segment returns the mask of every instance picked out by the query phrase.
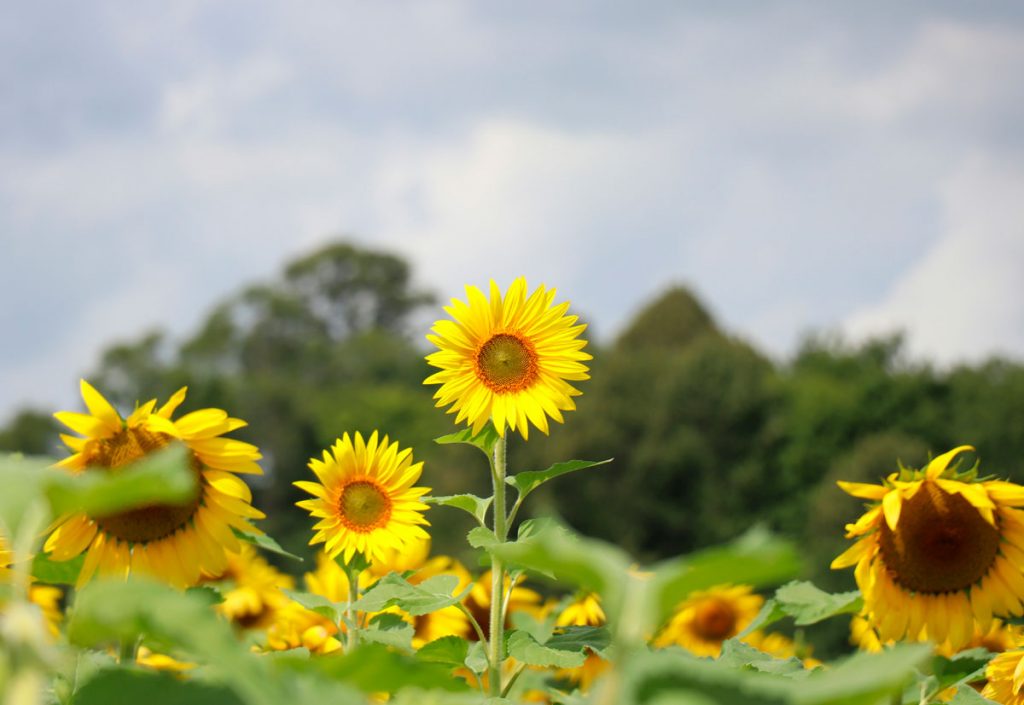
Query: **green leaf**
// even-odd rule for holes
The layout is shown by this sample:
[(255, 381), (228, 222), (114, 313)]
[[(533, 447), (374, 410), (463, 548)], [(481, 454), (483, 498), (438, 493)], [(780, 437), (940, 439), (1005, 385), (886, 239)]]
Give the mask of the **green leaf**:
[(759, 612), (752, 621), (738, 636), (743, 637), (757, 630), (765, 628), (787, 617), (787, 614), (773, 597), (765, 601), (765, 603)]
[(469, 690), (464, 681), (451, 677), (450, 669), (446, 664), (425, 662), (414, 657), (391, 650), (382, 644), (374, 643), (365, 643), (351, 653), (340, 655), (324, 655), (313, 659), (288, 656), (277, 660), (282, 666), (305, 672), (314, 671), (330, 678), (350, 684), (367, 693), (387, 692), (391, 693), (406, 687), (430, 688), (456, 692)]
[(464, 663), (466, 667), (476, 674), (483, 674), (488, 668), (488, 659), (485, 648), (482, 642), (477, 641), (470, 644)]
[(53, 461), (47, 458), (25, 457), (19, 454), (2, 454), (0, 458), (0, 486), (3, 490), (0, 494), (0, 530), (5, 531), (8, 540), (17, 535), (23, 518), (30, 507), (41, 504), (43, 481), (54, 472), (49, 469)]
[(231, 528), (236, 537), (266, 551), (300, 562), (304, 562), (302, 558), (282, 548), (276, 540), (265, 534), (254, 534), (241, 531), (234, 527)]
[(121, 668), (104, 670), (94, 676), (78, 689), (74, 697), (74, 705), (110, 705), (114, 703), (145, 703), (149, 705), (179, 705), (184, 702), (193, 705), (242, 705), (244, 701), (230, 689), (220, 686), (203, 683), (193, 679), (184, 680), (170, 674)]
[(497, 539), (493, 531), (485, 527), (475, 527), (467, 533), (467, 540), (470, 545), (475, 548), (479, 548), (490, 551), (500, 543)]
[(934, 656), (931, 664), (931, 672), (936, 684), (933, 690), (939, 692), (946, 689), (980, 680), (984, 677), (985, 668), (995, 655), (983, 648), (976, 648), (961, 652), (950, 658), (939, 656)]
[(597, 652), (601, 652), (610, 646), (611, 636), (607, 628), (590, 626), (569, 626), (558, 628), (552, 636), (543, 644), (549, 648), (570, 651), (581, 651), (585, 648), (589, 648)]
[(426, 497), (422, 500), (428, 504), (453, 507), (463, 510), (470, 514), (483, 526), (487, 512), (493, 500), (493, 497), (481, 498), (472, 494), (461, 494), (457, 495), (433, 497)]
[(198, 491), (196, 474), (191, 468), (191, 453), (183, 444), (175, 442), (159, 452), (152, 453), (122, 468), (105, 470), (90, 470), (74, 475), (57, 470), (51, 471), (45, 482), (44, 490), (55, 517), (81, 510), (92, 516), (101, 516), (153, 504), (183, 504), (194, 500)]
[(341, 619), (341, 610), (344, 610), (344, 603), (336, 603), (319, 594), (284, 589), (281, 591), (290, 598), (304, 607), (336, 623)]
[(39, 582), (54, 585), (75, 585), (85, 558), (85, 553), (66, 561), (52, 561), (47, 554), (40, 553), (33, 558), (32, 571), (33, 578)]
[(724, 641), (718, 662), (739, 669), (751, 669), (766, 673), (771, 673), (793, 677), (804, 677), (810, 672), (805, 670), (802, 662), (798, 658), (779, 659), (737, 639), (733, 638)]
[(544, 667), (571, 668), (581, 666), (585, 660), (585, 655), (580, 651), (575, 652), (562, 649), (555, 649), (538, 643), (529, 633), (522, 631), (512, 631), (508, 633), (506, 643), (508, 655), (525, 664)]
[(794, 581), (782, 586), (776, 591), (775, 599), (780, 609), (788, 615), (794, 618), (796, 624), (801, 626), (814, 624), (834, 616), (859, 612), (863, 604), (859, 591), (832, 594), (824, 592), (808, 581)]
[(470, 644), (466, 639), (456, 636), (446, 636), (427, 643), (417, 651), (416, 656), (420, 660), (432, 663), (440, 663), (455, 667), (463, 667), (469, 651)]
[(458, 584), (458, 577), (453, 575), (436, 575), (417, 585), (413, 585), (397, 574), (391, 573), (380, 580), (372, 587), (353, 605), (355, 609), (367, 612), (378, 612), (389, 607), (398, 607), (413, 616), (423, 615), (459, 603), (463, 595), (452, 595)]
[(954, 697), (950, 700), (948, 705), (999, 705), (996, 702), (984, 697), (968, 685), (962, 685), (958, 687)]
[(610, 463), (613, 459), (609, 458), (601, 461), (593, 461), (573, 460), (556, 463), (545, 470), (539, 471), (525, 471), (506, 477), (506, 483), (516, 488), (521, 498), (525, 498), (529, 493), (544, 483), (559, 476), (580, 470)]
[(368, 628), (360, 631), (360, 640), (387, 645), (407, 653), (413, 653), (412, 640), (415, 632), (414, 627), (403, 619), (401, 615), (390, 613), (382, 613), (374, 616), (371, 620)]
[(706, 589), (723, 583), (744, 584), (759, 586), (782, 581), (792, 577), (800, 568), (799, 555), (790, 543), (774, 537), (762, 529), (755, 528), (749, 531), (734, 542), (669, 561), (656, 567), (650, 582), (654, 612), (651, 627), (661, 623), (672, 611), (676, 605), (693, 591)]
[(792, 705), (868, 705), (876, 703), (886, 696), (902, 692), (904, 686), (914, 678), (915, 671), (929, 660), (932, 646), (925, 644), (900, 644), (879, 653), (859, 653), (828, 669), (816, 669), (800, 682), (793, 694)]
[(435, 439), (435, 443), (442, 444), (467, 444), (477, 448), (485, 454), (490, 461), (493, 455), (494, 447), (500, 438), (492, 423), (488, 422), (478, 435), (474, 436), (471, 428), (465, 428), (458, 431)]

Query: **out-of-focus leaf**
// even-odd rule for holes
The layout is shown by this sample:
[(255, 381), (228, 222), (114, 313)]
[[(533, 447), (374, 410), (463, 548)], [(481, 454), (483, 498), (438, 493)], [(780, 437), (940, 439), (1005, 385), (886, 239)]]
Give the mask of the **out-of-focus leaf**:
[(595, 461), (573, 460), (556, 463), (543, 471), (528, 471), (517, 473), (506, 478), (506, 483), (516, 488), (521, 498), (525, 497), (536, 488), (548, 481), (565, 474), (610, 463), (613, 459), (609, 458), (601, 461)]
[(960, 685), (957, 689), (953, 698), (949, 701), (949, 705), (999, 705), (996, 702), (984, 697), (968, 685)]
[(552, 648), (540, 644), (527, 632), (513, 631), (507, 634), (506, 646), (509, 656), (521, 662), (529, 665), (545, 667), (571, 668), (581, 666), (585, 660), (585, 655), (580, 651), (573, 651)]
[(461, 667), (465, 665), (465, 661), (468, 654), (470, 644), (466, 639), (456, 636), (445, 636), (423, 645), (415, 654), (418, 659), (426, 662), (446, 664), (453, 667)]
[(780, 582), (793, 577), (800, 569), (799, 555), (791, 544), (773, 536), (764, 530), (755, 528), (732, 543), (679, 558), (656, 566), (650, 584), (654, 614), (648, 616), (652, 628), (663, 621), (680, 601), (696, 590), (703, 590), (722, 583), (748, 584), (759, 586)]
[(320, 656), (313, 659), (286, 656), (277, 660), (280, 665), (302, 671), (311, 671), (348, 684), (368, 693), (385, 692), (391, 693), (406, 687), (430, 688), (456, 692), (468, 690), (468, 686), (461, 680), (452, 678), (449, 667), (444, 664), (426, 662), (409, 655), (399, 653), (377, 643), (365, 643), (349, 654)]
[(734, 638), (724, 641), (718, 662), (740, 669), (746, 668), (763, 672), (799, 678), (805, 677), (810, 672), (805, 670), (801, 661), (796, 658), (778, 659)]
[(282, 548), (276, 540), (269, 536), (264, 534), (255, 534), (244, 532), (232, 527), (232, 530), (236, 537), (264, 550), (299, 562), (303, 562), (302, 558)]
[(0, 492), (0, 530), (8, 531), (7, 540), (10, 541), (12, 536), (17, 536), (22, 519), (31, 506), (39, 503), (43, 496), (44, 481), (53, 472), (48, 469), (53, 461), (47, 458), (29, 457), (12, 454), (0, 454), (0, 486), (4, 490)]
[(184, 680), (169, 674), (149, 671), (122, 669), (111, 669), (100, 672), (79, 688), (74, 698), (75, 705), (114, 705), (118, 703), (144, 703), (148, 705), (179, 705), (184, 702), (193, 705), (243, 705), (243, 701), (231, 689), (194, 680)]
[(995, 655), (983, 648), (976, 648), (961, 652), (950, 658), (939, 656), (934, 656), (931, 663), (931, 675), (935, 680), (934, 692), (940, 692), (946, 689), (980, 680), (984, 677), (985, 668)]
[(474, 674), (482, 674), (488, 669), (488, 661), (486, 652), (482, 642), (477, 641), (470, 644), (464, 663)]
[(32, 567), (32, 577), (39, 582), (54, 585), (75, 585), (79, 573), (84, 562), (85, 555), (82, 554), (70, 560), (64, 561), (52, 561), (47, 554), (40, 553), (34, 557)]
[(151, 504), (177, 504), (190, 502), (198, 492), (196, 474), (190, 467), (191, 453), (183, 444), (174, 443), (162, 450), (148, 455), (124, 467), (114, 470), (88, 471), (73, 475), (57, 470), (51, 470), (45, 483), (45, 493), (50, 502), (54, 517), (77, 511), (84, 511), (94, 516), (114, 513)]
[(788, 615), (793, 617), (797, 625), (810, 625), (837, 615), (858, 613), (864, 604), (859, 591), (832, 594), (824, 592), (811, 583), (804, 581), (794, 581), (784, 585), (777, 590), (775, 598), (781, 609)]
[(465, 428), (458, 431), (435, 439), (435, 443), (442, 444), (468, 444), (482, 451), (490, 460), (493, 455), (494, 447), (500, 438), (492, 423), (488, 422), (478, 435), (474, 436), (471, 428)]
[(800, 682), (792, 697), (793, 705), (872, 705), (888, 695), (902, 692), (904, 686), (914, 678), (915, 671), (928, 661), (931, 655), (931, 646), (926, 644), (901, 644), (877, 653), (859, 653), (827, 669), (817, 669)]
[(585, 647), (600, 652), (610, 646), (611, 636), (606, 627), (582, 626), (557, 627), (554, 634), (543, 644), (550, 648), (571, 651), (582, 651)]
[(487, 512), (493, 500), (493, 497), (481, 498), (472, 494), (459, 494), (459, 495), (428, 497), (423, 498), (423, 501), (428, 504), (458, 508), (470, 514), (482, 525), (484, 525)]
[(371, 588), (354, 604), (354, 608), (367, 612), (377, 612), (389, 607), (398, 607), (414, 616), (426, 614), (458, 603), (462, 596), (452, 594), (458, 583), (458, 576), (442, 574), (432, 577), (417, 585), (413, 585), (397, 574), (391, 573), (380, 580)]

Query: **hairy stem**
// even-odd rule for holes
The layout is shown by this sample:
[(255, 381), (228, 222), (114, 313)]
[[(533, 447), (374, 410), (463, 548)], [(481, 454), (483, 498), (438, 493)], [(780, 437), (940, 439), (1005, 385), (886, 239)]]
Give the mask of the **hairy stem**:
[[(500, 697), (502, 690), (501, 678), (503, 661), (504, 591), (504, 567), (500, 559), (492, 554), (492, 577), (489, 634), (489, 686), (492, 697)], [(500, 543), (507, 539), (507, 521), (505, 495), (505, 486), (507, 455), (506, 439), (502, 436), (495, 445), (493, 454), (492, 473), (494, 488), (493, 514), (495, 536)]]

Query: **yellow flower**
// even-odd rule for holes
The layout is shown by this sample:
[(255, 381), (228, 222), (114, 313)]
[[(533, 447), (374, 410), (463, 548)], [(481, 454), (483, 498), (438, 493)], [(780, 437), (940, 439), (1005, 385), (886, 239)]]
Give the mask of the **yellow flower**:
[(196, 668), (197, 664), (191, 662), (181, 661), (165, 654), (154, 652), (146, 646), (140, 646), (137, 652), (136, 659), (136, 664), (153, 670), (181, 674)]
[(289, 600), (281, 589), (294, 589), (294, 578), (280, 572), (257, 554), (256, 550), (248, 543), (243, 543), (239, 552), (227, 554), (227, 567), (221, 575), (210, 578), (211, 582), (224, 582), (223, 601), (217, 605), (217, 611), (242, 628), (266, 628), (273, 620), (275, 611), (283, 607)]
[[(577, 626), (602, 626), (607, 620), (598, 595), (593, 593), (587, 593), (581, 595), (561, 611), (555, 622), (556, 627)], [(557, 672), (559, 676), (578, 685), (582, 692), (588, 692), (595, 680), (605, 673), (610, 665), (608, 661), (590, 648), (585, 648), (586, 657), (582, 666), (574, 668), (562, 669)]]
[(426, 562), (430, 552), (431, 542), (429, 535), (422, 537), (416, 537), (403, 549), (394, 548), (386, 549), (374, 559), (368, 569), (369, 573), (376, 578), (381, 578), (392, 572), (401, 574), (410, 571), (416, 571), (422, 568)]
[(882, 642), (893, 640), (932, 641), (958, 651), (968, 644), (977, 630), (988, 631), (994, 616), (1021, 615), (1024, 607), (1024, 513), (1014, 507), (1024, 506), (1024, 487), (1006, 481), (976, 479), (976, 470), (959, 475), (953, 458), (973, 447), (960, 446), (932, 460), (924, 470), (893, 473), (880, 485), (839, 482), (840, 487), (851, 495), (876, 502), (856, 523), (847, 525), (847, 537), (858, 541), (832, 563), (833, 570), (856, 565), (855, 577), (865, 600), (864, 614)]
[(150, 574), (178, 586), (195, 585), (203, 572), (209, 575), (221, 573), (226, 565), (225, 550), (238, 551), (241, 547), (231, 528), (250, 533), (261, 533), (246, 520), (263, 518), (264, 514), (251, 506), (251, 490), (235, 473), (262, 473), (255, 461), (261, 458), (256, 446), (221, 436), (247, 424), (219, 409), (200, 409), (172, 421), (171, 416), (185, 398), (186, 388), (179, 390), (158, 410), (154, 399), (140, 406), (125, 420), (109, 402), (83, 379), (80, 388), (89, 413), (61, 412), (54, 416), (83, 437), (61, 435), (74, 454), (57, 464), (76, 473), (88, 468), (119, 469), (177, 439), (189, 448), (199, 487), (192, 501), (179, 505), (159, 504), (104, 516), (91, 516), (80, 512), (64, 518), (43, 546), (53, 560), (69, 560), (86, 551), (86, 556), (77, 584), (84, 585), (95, 572), (123, 576), (133, 573)]
[[(40, 609), (46, 629), (51, 636), (55, 638), (59, 635), (59, 629), (63, 616), (60, 605), (63, 592), (60, 588), (44, 585), (33, 584), (29, 586), (28, 600)], [(0, 534), (0, 584), (10, 580), (12, 576), (12, 572), (9, 567), (13, 560), (13, 552), (9, 549), (5, 537)], [(0, 603), (0, 608), (4, 607)]]
[(296, 602), (290, 601), (281, 608), (275, 611), (273, 623), (267, 629), (267, 648), (276, 651), (287, 650), (303, 647), (314, 653), (322, 654), (335, 652), (341, 648), (341, 644), (335, 636), (338, 632), (338, 626), (329, 619), (304, 607)]
[(1024, 705), (1024, 693), (1021, 688), (1024, 684), (1024, 667), (1021, 666), (1024, 650), (1016, 650), (1000, 654), (991, 661), (986, 668), (985, 675), (988, 681), (982, 692), (983, 696), (1003, 705)]
[[(999, 619), (993, 618), (987, 632), (976, 626), (973, 637), (960, 648), (953, 648), (948, 641), (936, 645), (936, 653), (951, 658), (960, 651), (981, 647), (993, 653), (1000, 653), (1024, 646), (1024, 627), (1006, 623)], [(863, 615), (855, 615), (851, 620), (851, 642), (862, 650), (872, 652), (881, 651), (883, 646), (877, 631)], [(883, 645), (890, 646), (896, 642), (889, 640)]]
[(347, 564), (357, 551), (371, 560), (386, 560), (388, 550), (404, 550), (416, 540), (429, 537), (420, 525), (430, 525), (422, 514), (428, 507), (419, 500), (430, 489), (412, 486), (421, 476), (422, 462), (413, 464), (411, 449), (399, 450), (398, 442), (390, 443), (386, 434), (380, 441), (375, 430), (366, 442), (358, 431), (352, 440), (346, 432), (329, 451), (324, 451), (323, 460), (311, 459), (309, 466), (321, 482), (298, 481), (293, 484), (313, 495), (316, 499), (300, 501), (297, 505), (308, 510), (312, 516), (321, 519), (314, 527), (316, 531), (310, 544), (325, 543), (325, 551), (331, 559), (341, 554)]
[(763, 598), (753, 593), (751, 587), (746, 585), (733, 586), (723, 585), (713, 587), (705, 591), (695, 591), (678, 605), (672, 618), (653, 642), (656, 647), (678, 645), (699, 656), (716, 657), (720, 655), (723, 642), (739, 634), (753, 621), (763, 604)]
[(427, 338), (440, 349), (426, 357), (427, 362), (440, 370), (427, 378), (424, 384), (441, 384), (434, 396), (439, 408), (451, 404), (448, 413), (457, 413), (456, 424), (467, 422), (477, 435), (490, 419), (503, 438), (507, 427), (528, 437), (528, 422), (547, 434), (549, 417), (563, 423), (562, 411), (575, 409), (573, 398), (581, 393), (567, 382), (590, 379), (584, 362), (593, 358), (582, 350), (587, 343), (578, 337), (587, 326), (576, 325), (577, 315), (567, 316), (568, 302), (552, 306), (556, 291), (541, 286), (528, 296), (526, 280), (521, 277), (513, 282), (504, 298), (495, 282), (490, 282), (490, 302), (477, 287), (466, 286), (468, 305), (456, 299), (445, 310), (454, 320), (438, 320)]

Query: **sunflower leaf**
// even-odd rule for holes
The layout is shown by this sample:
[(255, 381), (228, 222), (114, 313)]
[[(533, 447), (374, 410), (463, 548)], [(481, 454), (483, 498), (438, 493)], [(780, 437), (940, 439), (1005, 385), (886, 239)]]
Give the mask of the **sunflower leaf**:
[(284, 589), (283, 591), (287, 596), (307, 609), (316, 613), (336, 623), (340, 620), (341, 616), (339, 609), (340, 605), (318, 594)]
[(426, 644), (417, 651), (416, 655), (419, 660), (434, 663), (442, 663), (454, 667), (463, 667), (469, 652), (470, 643), (464, 638), (457, 636), (444, 636)]
[(827, 669), (817, 669), (801, 680), (791, 699), (792, 705), (841, 705), (879, 702), (885, 697), (902, 692), (903, 687), (914, 678), (915, 671), (928, 661), (933, 647), (926, 644), (899, 644), (878, 653), (859, 653)]
[(174, 443), (165, 449), (148, 455), (123, 468), (101, 471), (88, 471), (73, 475), (57, 471), (51, 472), (44, 482), (44, 491), (49, 501), (55, 517), (82, 510), (93, 516), (101, 516), (152, 504), (178, 504), (193, 501), (198, 490), (196, 476), (191, 467), (191, 453), (182, 443)]
[(383, 644), (411, 654), (415, 651), (412, 646), (412, 639), (414, 635), (414, 628), (399, 615), (390, 613), (383, 613), (375, 616), (371, 619), (369, 628), (360, 631), (360, 638), (371, 642)]
[(787, 615), (793, 617), (796, 625), (803, 626), (817, 623), (834, 616), (859, 612), (864, 604), (859, 591), (832, 594), (824, 592), (808, 581), (793, 581), (782, 586), (776, 591), (775, 600), (782, 611)]
[(458, 495), (431, 497), (424, 497), (423, 501), (428, 504), (453, 507), (463, 510), (475, 517), (478, 522), (481, 526), (485, 526), (485, 517), (494, 497), (482, 498), (472, 494), (460, 494)]
[(462, 599), (462, 594), (453, 594), (458, 584), (458, 576), (444, 574), (434, 576), (417, 585), (413, 585), (397, 574), (391, 573), (380, 580), (352, 605), (355, 609), (367, 612), (378, 612), (390, 607), (398, 607), (413, 616), (423, 615), (458, 603)]
[(557, 463), (542, 471), (528, 471), (517, 473), (506, 478), (506, 483), (516, 488), (519, 494), (520, 499), (524, 498), (535, 489), (546, 482), (562, 475), (580, 470), (611, 463), (613, 458), (600, 461), (573, 460)]
[(544, 667), (572, 668), (580, 666), (585, 662), (585, 656), (581, 650), (576, 651), (540, 645), (528, 632), (513, 630), (507, 634), (506, 645), (508, 655), (525, 664)]
[(590, 626), (567, 626), (557, 628), (555, 632), (544, 644), (548, 648), (570, 651), (582, 651), (585, 647), (600, 652), (608, 648), (611, 640), (611, 636), (607, 628)]
[(959, 685), (953, 698), (949, 701), (949, 705), (997, 705), (995, 702), (984, 697), (968, 685)]
[(32, 577), (39, 582), (54, 585), (75, 585), (85, 559), (84, 553), (70, 560), (64, 561), (55, 561), (50, 559), (48, 554), (39, 553), (34, 557), (32, 565)]
[(485, 527), (475, 527), (467, 533), (467, 540), (470, 545), (475, 548), (481, 548), (490, 551), (496, 546), (500, 544), (493, 531)]
[(186, 702), (192, 705), (242, 705), (243, 701), (232, 690), (221, 685), (206, 684), (193, 679), (184, 680), (168, 673), (155, 673), (147, 671), (132, 671), (124, 669), (108, 669), (100, 672), (75, 692), (74, 701), (77, 705), (107, 705), (118, 702), (144, 702), (150, 705), (173, 705)]
[(963, 685), (982, 679), (987, 665), (995, 656), (985, 648), (976, 648), (961, 652), (950, 658), (937, 655), (933, 657), (931, 665), (931, 675), (935, 680), (934, 692), (939, 692), (956, 686)]
[(276, 540), (265, 534), (254, 534), (241, 531), (234, 527), (231, 527), (232, 531), (237, 538), (264, 550), (302, 563), (304, 559), (282, 548)]
[(474, 436), (471, 428), (464, 428), (459, 431), (436, 438), (434, 443), (443, 444), (466, 444), (477, 448), (491, 459), (493, 455), (494, 448), (500, 437), (492, 423), (488, 422), (478, 435)]

